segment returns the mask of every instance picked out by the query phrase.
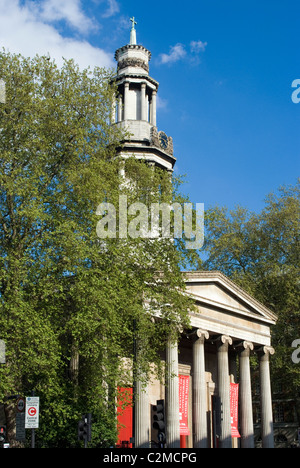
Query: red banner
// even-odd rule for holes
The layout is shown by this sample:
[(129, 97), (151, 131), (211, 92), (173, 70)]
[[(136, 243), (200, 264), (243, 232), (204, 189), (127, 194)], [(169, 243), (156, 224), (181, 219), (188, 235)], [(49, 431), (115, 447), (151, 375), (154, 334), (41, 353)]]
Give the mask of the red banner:
[(118, 403), (117, 417), (118, 425), (118, 432), (119, 430), (117, 448), (132, 448), (131, 439), (133, 435), (132, 418), (133, 409), (132, 404), (133, 388), (119, 388)]
[(235, 384), (231, 383), (230, 386), (230, 401), (231, 423), (231, 429), (232, 437), (235, 438), (240, 438), (240, 435), (238, 431), (238, 400), (239, 388), (239, 384)]
[(189, 376), (185, 375), (179, 375), (179, 402), (180, 424), (180, 435), (190, 435), (190, 432), (188, 426), (188, 414), (189, 380)]

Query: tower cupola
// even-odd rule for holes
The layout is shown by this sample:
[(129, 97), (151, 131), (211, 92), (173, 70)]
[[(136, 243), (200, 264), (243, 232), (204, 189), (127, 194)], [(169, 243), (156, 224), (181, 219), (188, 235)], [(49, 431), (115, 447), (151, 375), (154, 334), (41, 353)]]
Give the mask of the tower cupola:
[(158, 132), (157, 125), (157, 94), (159, 83), (149, 76), (149, 63), (151, 59), (151, 52), (142, 45), (137, 44), (137, 37), (135, 27), (137, 23), (134, 17), (131, 18), (132, 26), (130, 33), (130, 43), (116, 50), (115, 57), (117, 64), (117, 74), (114, 80), (117, 86), (117, 93), (113, 116), (113, 123), (127, 130), (130, 135), (130, 139), (124, 142), (122, 153), (124, 157), (134, 156), (138, 158), (143, 158), (156, 164), (172, 172), (175, 162), (173, 155), (173, 141), (171, 137), (167, 137), (164, 132)]

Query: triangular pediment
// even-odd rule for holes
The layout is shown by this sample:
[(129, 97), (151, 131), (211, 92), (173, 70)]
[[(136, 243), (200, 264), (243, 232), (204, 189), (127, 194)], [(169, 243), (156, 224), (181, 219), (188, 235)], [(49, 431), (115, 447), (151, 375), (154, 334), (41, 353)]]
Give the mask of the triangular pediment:
[(249, 319), (261, 321), (271, 324), (275, 324), (277, 319), (275, 314), (241, 288), (219, 271), (197, 271), (193, 272), (183, 272), (188, 294), (192, 296), (199, 305), (203, 304), (208, 307), (218, 309), (233, 315), (248, 317)]

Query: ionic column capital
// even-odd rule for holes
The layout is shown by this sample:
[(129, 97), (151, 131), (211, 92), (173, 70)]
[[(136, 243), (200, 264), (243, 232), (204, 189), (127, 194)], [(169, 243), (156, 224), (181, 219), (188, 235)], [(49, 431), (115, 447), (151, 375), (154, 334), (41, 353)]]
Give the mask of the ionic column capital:
[(244, 353), (245, 354), (249, 354), (250, 356), (250, 352), (254, 350), (254, 345), (252, 342), (248, 341), (244, 341), (242, 342), (236, 346), (237, 349), (240, 354)]
[(209, 332), (205, 330), (199, 329), (196, 330), (196, 335), (198, 339), (202, 339), (204, 342), (205, 338), (206, 340), (209, 339)]
[(262, 346), (256, 350), (257, 354), (261, 357), (266, 357), (267, 359), (270, 355), (274, 355), (275, 353), (275, 349), (271, 346)]
[(219, 347), (225, 346), (229, 347), (228, 346), (233, 344), (233, 341), (231, 337), (227, 335), (222, 335), (218, 337), (217, 340), (216, 340)]
[(254, 344), (251, 342), (247, 341), (243, 341), (241, 344), (241, 346), (245, 349), (250, 349), (252, 352), (254, 348)]

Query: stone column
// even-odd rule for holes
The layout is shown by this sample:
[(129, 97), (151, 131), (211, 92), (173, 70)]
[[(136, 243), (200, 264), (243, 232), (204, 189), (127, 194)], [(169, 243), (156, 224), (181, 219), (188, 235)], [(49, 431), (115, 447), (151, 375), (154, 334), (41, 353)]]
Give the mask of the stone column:
[(148, 387), (139, 380), (137, 380), (136, 385), (135, 411), (135, 448), (149, 448), (150, 446), (149, 439), (150, 441), (150, 407), (149, 398)]
[(150, 120), (150, 114), (149, 97), (147, 93), (146, 94), (146, 120), (149, 124)]
[(146, 85), (147, 84), (143, 83), (141, 85), (141, 120), (146, 121), (147, 119), (147, 115), (146, 98)]
[(207, 412), (207, 391), (205, 369), (205, 358), (204, 347), (205, 339), (209, 339), (209, 332), (198, 329), (196, 333), (196, 340), (193, 345), (193, 410), (194, 432), (194, 448), (207, 448), (208, 444)]
[(118, 106), (117, 121), (120, 122), (122, 121), (123, 103), (122, 96), (119, 96), (118, 101)]
[(112, 124), (116, 123), (116, 109), (117, 103), (115, 95), (112, 102), (111, 111), (111, 122)]
[(158, 125), (157, 124), (156, 113), (157, 115), (157, 92), (155, 89), (152, 93), (151, 110), (151, 124), (154, 126)]
[(241, 442), (241, 448), (254, 448), (254, 432), (253, 419), (252, 396), (251, 384), (250, 363), (250, 353), (254, 348), (253, 343), (244, 341), (241, 346), (239, 357), (240, 369), (240, 383), (239, 388), (240, 410), (240, 420)]
[(167, 448), (180, 448), (180, 433), (179, 410), (179, 388), (178, 365), (178, 344), (169, 340), (166, 351), (166, 364), (167, 366), (166, 373), (166, 428)]
[(230, 402), (230, 387), (229, 370), (228, 347), (230, 345), (232, 345), (232, 339), (228, 336), (224, 335), (219, 338), (218, 343), (218, 383), (219, 395), (221, 400), (222, 410), (222, 416), (221, 431), (220, 444), (221, 448), (232, 448), (231, 425)]
[(259, 359), (260, 379), (261, 412), (261, 428), (262, 444), (263, 448), (274, 448), (273, 414), (272, 409), (272, 398), (271, 387), (270, 374), (269, 357), (275, 353), (275, 351), (272, 347), (264, 346), (258, 350)]
[(129, 103), (129, 82), (125, 82), (124, 87), (124, 120), (126, 120), (128, 119)]

